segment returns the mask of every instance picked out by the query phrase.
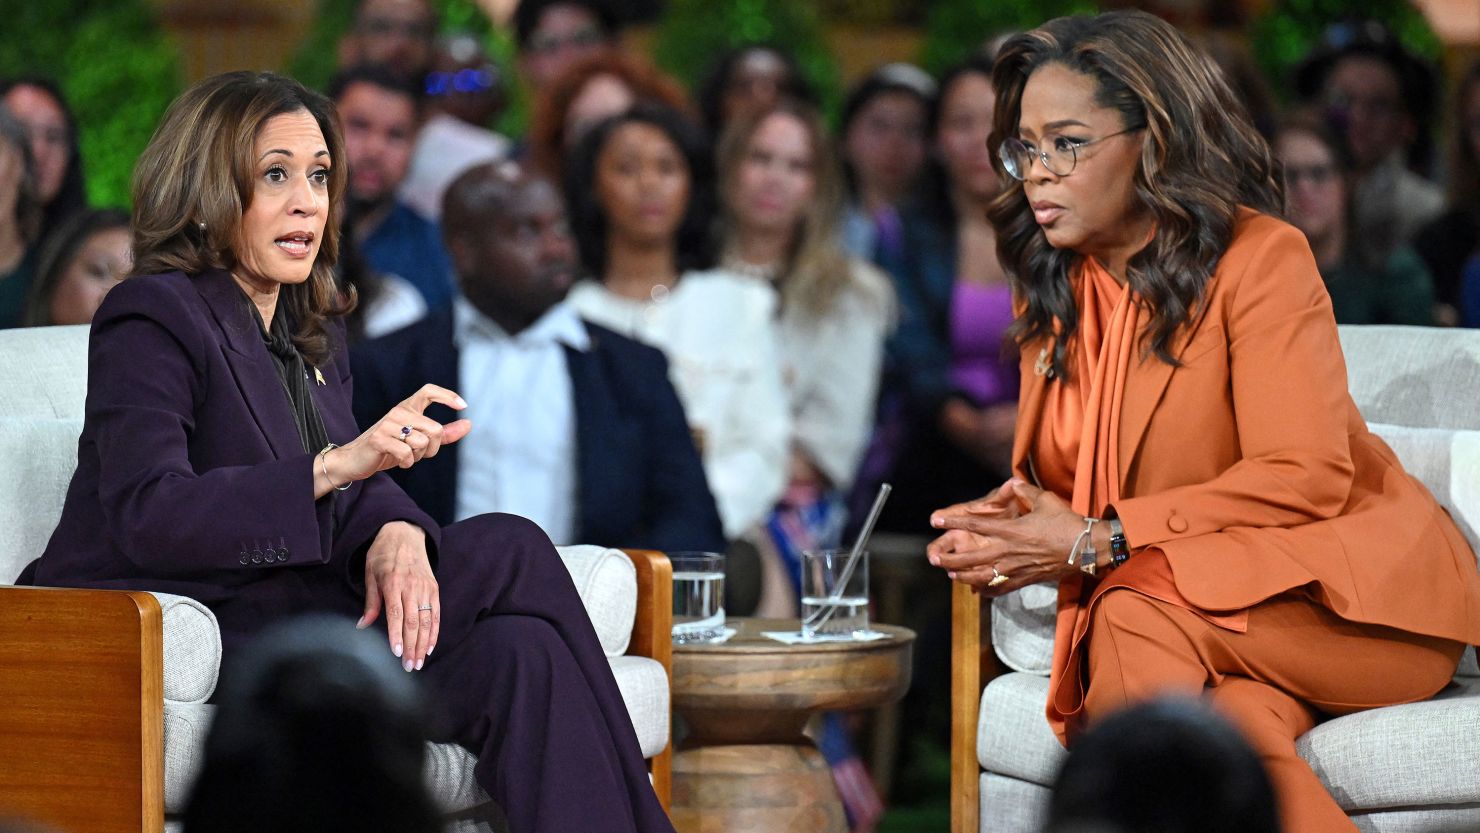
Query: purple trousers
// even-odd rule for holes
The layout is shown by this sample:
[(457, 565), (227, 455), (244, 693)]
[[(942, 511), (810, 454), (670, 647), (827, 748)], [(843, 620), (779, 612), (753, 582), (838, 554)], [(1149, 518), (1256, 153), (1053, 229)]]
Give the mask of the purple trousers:
[(491, 513), (443, 527), (438, 572), (443, 619), (438, 645), (420, 675), (431, 699), (433, 740), (460, 744), (476, 755), (475, 778), (505, 812), (512, 833), (674, 832), (652, 788), (631, 720), (593, 627), (566, 568), (543, 531), (525, 518)]

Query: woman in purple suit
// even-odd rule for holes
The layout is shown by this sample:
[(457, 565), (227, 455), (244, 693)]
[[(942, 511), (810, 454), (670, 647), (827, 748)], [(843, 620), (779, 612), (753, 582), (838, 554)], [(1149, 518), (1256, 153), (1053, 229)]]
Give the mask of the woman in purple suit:
[(409, 467), (469, 432), (466, 419), (442, 425), (422, 415), (431, 402), (464, 407), (456, 392), (426, 385), (361, 433), (351, 417), (349, 368), (339, 316), (354, 302), (337, 291), (332, 277), (345, 181), (343, 145), (326, 99), (279, 75), (239, 72), (204, 80), (175, 101), (137, 165), (134, 186), (134, 273), (108, 295), (92, 324), (86, 411), (76, 470), (57, 531), (23, 582), (84, 587), (145, 589), (189, 595), (212, 607), (220, 623), (227, 667), (241, 643), (276, 620), (312, 610), (357, 617), (362, 628), (384, 621), (390, 651), (408, 672), (420, 672), (433, 704), (432, 737), (461, 744), (477, 754), (476, 779), (505, 811), (512, 831), (673, 831), (653, 792), (626, 708), (572, 581), (545, 535), (530, 522), (508, 515), (482, 515), (441, 530), (382, 473), (391, 466)]

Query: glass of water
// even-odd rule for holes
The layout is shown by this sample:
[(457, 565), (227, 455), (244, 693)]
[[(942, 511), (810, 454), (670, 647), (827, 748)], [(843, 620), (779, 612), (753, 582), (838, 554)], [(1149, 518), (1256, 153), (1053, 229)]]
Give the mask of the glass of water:
[(707, 642), (723, 636), (725, 624), (724, 595), (725, 555), (706, 552), (676, 552), (668, 554), (674, 572), (672, 638), (675, 643)]
[(863, 550), (850, 566), (850, 551), (842, 548), (803, 552), (801, 581), (802, 595), (802, 633), (806, 638), (846, 636), (850, 637), (868, 632), (868, 552)]

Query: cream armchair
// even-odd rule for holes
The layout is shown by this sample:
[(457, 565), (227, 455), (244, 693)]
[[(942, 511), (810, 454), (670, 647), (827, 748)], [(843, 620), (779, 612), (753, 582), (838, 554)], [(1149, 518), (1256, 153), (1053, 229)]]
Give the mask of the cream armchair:
[[(43, 549), (57, 521), (76, 458), (86, 385), (87, 328), (81, 326), (0, 331), (0, 634), (0, 817), (14, 814), (78, 833), (159, 833), (183, 807), (198, 767), (213, 708), (207, 702), (215, 687), (221, 649), (215, 618), (203, 605), (183, 597), (137, 592), (72, 590), (7, 586)], [(665, 808), (670, 795), (671, 568), (665, 555), (648, 552), (623, 552), (595, 547), (566, 547), (559, 551), (591, 616), (630, 713), (656, 789)], [(473, 756), (459, 746), (429, 744), (426, 778), (451, 831), (501, 830), (501, 814), (472, 778)]]
[[(993, 601), (990, 612), (993, 647), (1004, 664), (1014, 670), (981, 687), (978, 668), (982, 621), (979, 598), (961, 586), (953, 588), (952, 669), (952, 832), (962, 833), (1033, 833), (1040, 828), (1051, 784), (1065, 753), (1050, 730), (1044, 713), (1053, 640), (1054, 590), (1044, 586), (1030, 587)], [(1420, 833), (1480, 828), (1480, 677), (1473, 648), (1467, 651), (1452, 684), (1430, 701), (1378, 709), (1338, 718), (1318, 726), (1298, 740), (1298, 749), (1360, 829), (1374, 833)], [(1456, 520), (1473, 547), (1480, 549), (1480, 362), (1480, 331), (1393, 327), (1341, 327), (1352, 395), (1373, 431), (1385, 439), (1411, 473), (1420, 478)]]

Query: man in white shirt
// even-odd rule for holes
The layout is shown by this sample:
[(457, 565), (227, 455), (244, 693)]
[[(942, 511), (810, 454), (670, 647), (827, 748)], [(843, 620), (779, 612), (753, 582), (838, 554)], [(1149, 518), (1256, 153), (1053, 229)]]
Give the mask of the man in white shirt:
[(362, 420), (374, 419), (424, 381), (450, 386), (465, 397), (474, 429), (456, 448), (409, 470), (391, 472), (415, 501), (440, 524), (491, 511), (518, 513), (538, 523), (557, 544), (582, 543), (667, 550), (723, 550), (724, 543), (718, 513), (661, 352), (581, 319), (564, 299), (577, 271), (576, 253), (558, 191), (548, 180), (527, 175), (511, 162), (474, 167), (454, 180), (444, 200), (444, 234), (462, 292), (453, 306), (403, 330), (359, 346), (354, 355), (356, 412)]

